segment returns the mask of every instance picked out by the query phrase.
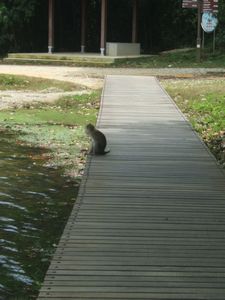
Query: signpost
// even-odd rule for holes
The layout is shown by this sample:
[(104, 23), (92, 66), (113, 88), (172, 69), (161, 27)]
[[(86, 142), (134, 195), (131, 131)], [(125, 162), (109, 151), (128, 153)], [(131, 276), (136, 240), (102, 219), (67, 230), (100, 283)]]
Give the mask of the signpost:
[(203, 13), (206, 12), (212, 12), (213, 14), (218, 13), (218, 0), (203, 0), (203, 7), (202, 9)]
[[(215, 14), (216, 13), (218, 13), (218, 1), (220, 0), (201, 0), (202, 2), (202, 12), (210, 11)], [(198, 4), (199, 0), (183, 0), (182, 3), (182, 7), (185, 8), (198, 8)]]
[(201, 24), (202, 28), (206, 33), (210, 33), (214, 31), (215, 31), (216, 27), (218, 23), (218, 19), (212, 14), (213, 13), (209, 11), (202, 13), (202, 20)]
[(198, 15), (197, 32), (197, 61), (200, 62), (201, 58), (201, 16), (202, 4), (202, 0), (198, 0), (197, 3)]
[(182, 5), (183, 8), (197, 8), (197, 0), (183, 0)]
[[(211, 13), (212, 15), (217, 13), (218, 11), (218, 0), (183, 0), (182, 3), (182, 7), (185, 8), (197, 8), (198, 10), (198, 15), (197, 34), (197, 46), (196, 44), (197, 50), (197, 61), (200, 61), (201, 57), (201, 14), (204, 13)], [(212, 28), (211, 23), (210, 25), (208, 21), (208, 24), (204, 26), (208, 28), (211, 26)]]

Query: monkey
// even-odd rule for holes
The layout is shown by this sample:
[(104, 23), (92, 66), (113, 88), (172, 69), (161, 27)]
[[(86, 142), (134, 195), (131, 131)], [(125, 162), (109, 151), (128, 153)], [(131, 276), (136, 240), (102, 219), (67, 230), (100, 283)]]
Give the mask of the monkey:
[(105, 152), (105, 148), (107, 143), (105, 135), (100, 131), (96, 129), (94, 125), (90, 124), (89, 124), (87, 125), (86, 126), (86, 134), (91, 137), (92, 141), (92, 146), (90, 151), (89, 154), (100, 155), (104, 155), (110, 152), (110, 150), (106, 151)]

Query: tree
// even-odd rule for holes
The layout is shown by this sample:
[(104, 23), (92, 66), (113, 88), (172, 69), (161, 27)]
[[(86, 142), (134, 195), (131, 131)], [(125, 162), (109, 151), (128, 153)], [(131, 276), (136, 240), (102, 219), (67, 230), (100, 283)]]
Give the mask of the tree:
[(36, 6), (38, 1), (36, 0), (3, 0), (0, 4), (0, 46), (1, 52), (5, 52), (12, 48), (17, 49), (18, 45), (16, 37), (22, 32), (24, 25), (28, 23), (33, 15)]
[(223, 0), (219, 0), (219, 6), (218, 19), (219, 21), (218, 26), (216, 30), (217, 34), (216, 35), (216, 43), (218, 47), (224, 49), (225, 47), (225, 2)]

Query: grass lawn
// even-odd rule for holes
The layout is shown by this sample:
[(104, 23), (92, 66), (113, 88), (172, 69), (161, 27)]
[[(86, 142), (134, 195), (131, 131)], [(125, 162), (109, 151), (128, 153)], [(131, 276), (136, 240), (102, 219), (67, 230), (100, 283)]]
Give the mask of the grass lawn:
[[(65, 173), (73, 177), (77, 177), (85, 159), (85, 155), (81, 150), (87, 148), (89, 143), (84, 130), (84, 126), (90, 122), (95, 124), (99, 106), (100, 91), (90, 92), (88, 92), (82, 95), (66, 96), (53, 103), (33, 103), (31, 98), (31, 105), (16, 109), (10, 109), (0, 110), (0, 130), (5, 130), (17, 132), (17, 143), (22, 144), (28, 144), (32, 146), (44, 147), (50, 150), (44, 159), (47, 166), (54, 167), (61, 166), (65, 168)], [(52, 91), (56, 90), (65, 91), (85, 90), (83, 86), (71, 83), (32, 77), (12, 75), (0, 74), (0, 90), (22, 90), (36, 92), (48, 89)]]
[(53, 104), (42, 104), (28, 109), (6, 110), (0, 111), (0, 129), (13, 131), (18, 133), (17, 143), (24, 144), (28, 144), (34, 146), (40, 146), (51, 150), (46, 157), (46, 166), (55, 167), (59, 166), (65, 168), (65, 174), (75, 177), (79, 175), (85, 160), (85, 154), (81, 151), (88, 148), (89, 142), (84, 131), (85, 125), (90, 122), (95, 124), (99, 106), (100, 91), (96, 91), (89, 94), (84, 94), (80, 96), (68, 96), (62, 98)]
[(31, 77), (16, 75), (0, 74), (0, 90), (20, 90), (39, 91), (49, 89), (49, 88), (54, 89), (58, 89), (62, 91), (69, 91), (80, 90), (84, 89), (84, 87), (80, 85), (62, 81), (45, 79), (41, 78)]
[(139, 68), (179, 68), (177, 67), (186, 68), (195, 68), (199, 67), (203, 68), (204, 67), (211, 68), (216, 67), (221, 68), (225, 67), (225, 53), (216, 52), (215, 54), (208, 51), (202, 52), (202, 58), (200, 62), (196, 62), (196, 50), (190, 50), (188, 51), (178, 51), (165, 53), (157, 55), (154, 55), (150, 57), (146, 57), (134, 59), (126, 59), (119, 61), (115, 64), (116, 67)]
[(196, 79), (194, 80), (166, 80), (162, 81), (165, 88), (180, 108), (183, 111), (190, 121), (194, 129), (200, 134), (207, 145), (220, 163), (225, 166), (225, 79)]

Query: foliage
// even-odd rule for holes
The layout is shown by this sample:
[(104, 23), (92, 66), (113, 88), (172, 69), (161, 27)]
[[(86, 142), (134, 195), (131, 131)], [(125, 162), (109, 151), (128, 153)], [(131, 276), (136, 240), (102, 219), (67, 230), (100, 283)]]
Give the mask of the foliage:
[(0, 52), (4, 52), (11, 48), (16, 47), (17, 42), (16, 37), (19, 33), (24, 30), (24, 26), (29, 23), (30, 20), (33, 15), (35, 7), (37, 3), (37, 0), (2, 0), (0, 4)]
[(156, 0), (150, 1), (146, 0), (148, 1), (144, 1), (142, 10), (144, 21), (143, 19), (143, 23), (146, 22), (145, 28), (140, 30), (145, 36), (148, 41), (142, 41), (147, 44), (144, 48), (149, 48), (148, 52), (153, 50), (158, 51), (175, 48), (189, 47), (195, 45), (196, 27), (196, 10), (190, 9), (182, 9), (182, 0)]
[(219, 21), (218, 26), (216, 30), (216, 45), (220, 48), (224, 49), (225, 47), (225, 1), (221, 0), (219, 0), (219, 6), (218, 19)]
[[(195, 46), (196, 41), (197, 15), (197, 9), (182, 9), (182, 0), (143, 0), (139, 2), (138, 39), (141, 44), (143, 53), (154, 53), (163, 50), (175, 48), (191, 47)], [(48, 23), (48, 1), (44, 0), (2, 0), (0, 6), (0, 47), (1, 51), (5, 50), (16, 51), (47, 51)], [(68, 0), (66, 1), (60, 0), (56, 1), (55, 14), (60, 17), (55, 19), (55, 45), (56, 51), (79, 51), (80, 45), (81, 1)], [(115, 1), (111, 0), (108, 3), (108, 21), (107, 40), (111, 42), (115, 41), (120, 42), (131, 42), (132, 1), (128, 0)], [(100, 31), (100, 0), (89, 0), (87, 8), (87, 40), (86, 47), (87, 51), (99, 51)], [(219, 11), (218, 15), (219, 23), (217, 30), (217, 46), (223, 49), (225, 46), (225, 1), (219, 0)], [(210, 39), (211, 35), (207, 35)]]
[(187, 116), (195, 129), (201, 136), (218, 160), (225, 166), (225, 95), (225, 82), (223, 79), (219, 80), (213, 79), (208, 80), (188, 80), (166, 81), (163, 83), (169, 93), (181, 109)]

